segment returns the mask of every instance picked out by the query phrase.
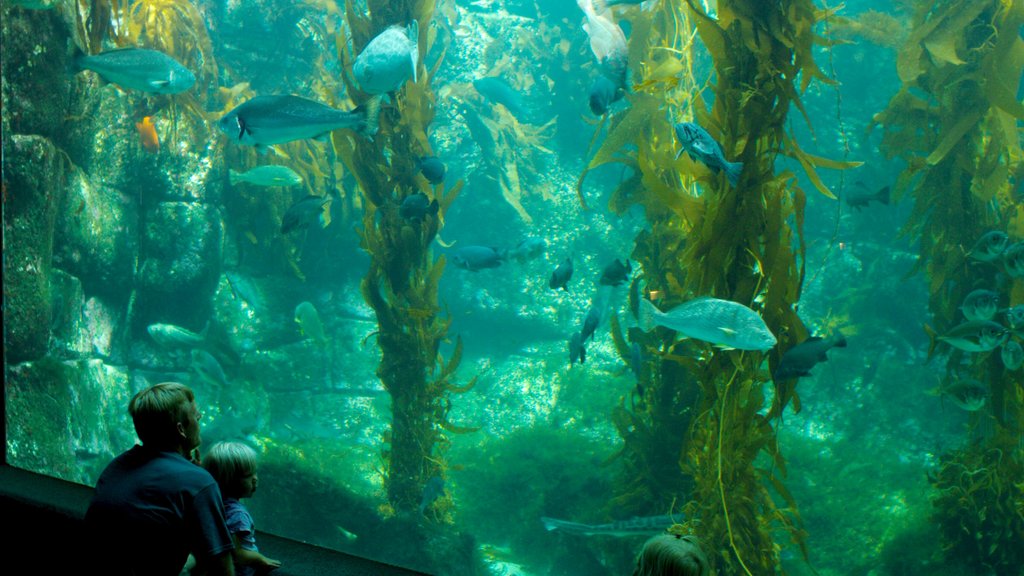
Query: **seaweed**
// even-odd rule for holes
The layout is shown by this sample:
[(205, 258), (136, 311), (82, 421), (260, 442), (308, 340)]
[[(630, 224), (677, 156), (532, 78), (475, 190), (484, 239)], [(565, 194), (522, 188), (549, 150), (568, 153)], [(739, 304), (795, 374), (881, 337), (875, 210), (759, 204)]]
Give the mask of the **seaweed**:
[[(1010, 305), (1022, 303), (1024, 284), (1003, 272), (1000, 262), (984, 266), (968, 257), (975, 240), (990, 230), (1006, 230), (1014, 243), (1021, 241), (1023, 219), (1013, 190), (1022, 165), (1018, 123), (1024, 116), (1024, 109), (1007, 79), (1019, 79), (1024, 68), (1024, 43), (1017, 33), (1024, 21), (1024, 5), (1018, 2), (948, 0), (937, 4), (922, 1), (911, 14), (907, 40), (899, 47), (897, 67), (903, 86), (874, 121), (883, 129), (882, 150), (907, 162), (894, 191), (913, 201), (913, 210), (903, 233), (919, 240), (918, 270), (927, 274), (932, 328), (941, 333), (960, 323), (959, 306), (969, 292), (980, 286), (995, 286), (1009, 294)], [(988, 385), (991, 401), (973, 421), (971, 434), (981, 434), (969, 446), (942, 454), (939, 471), (931, 480), (938, 493), (933, 503), (948, 560), (988, 567), (998, 574), (1011, 574), (1020, 567), (1019, 544), (1024, 536), (1021, 519), (1024, 418), (1024, 388), (1018, 371), (1005, 371), (997, 355), (967, 354), (956, 350), (945, 357), (945, 380), (970, 377)], [(978, 425), (982, 418), (994, 422), (986, 434)]]
[[(362, 198), (361, 246), (372, 258), (361, 286), (363, 297), (376, 314), (378, 325), (377, 341), (382, 355), (377, 373), (392, 399), (392, 422), (386, 438), (384, 479), (388, 503), (386, 513), (416, 514), (424, 487), (431, 477), (447, 477), (449, 435), (470, 432), (475, 428), (450, 422), (451, 397), (472, 388), (474, 381), (459, 386), (454, 379), (461, 359), (462, 343), (458, 339), (448, 359), (439, 352), (450, 324), (438, 301), (438, 284), (447, 262), (444, 256), (435, 257), (430, 248), (445, 214), (463, 186), (461, 181), (446, 189), (432, 186), (416, 175), (414, 160), (431, 153), (427, 132), (434, 115), (435, 96), (430, 88), (432, 73), (418, 75), (418, 82), (409, 81), (393, 97), (394, 104), (381, 110), (379, 131), (372, 140), (337, 131), (333, 136), (333, 148), (356, 181)], [(420, 21), (420, 54), (428, 53), (434, 35), (429, 25), (434, 9), (433, 1), (368, 2), (368, 11), (354, 10), (350, 0), (346, 4), (347, 31), (341, 28), (336, 31), (340, 58), (347, 70), (357, 54), (375, 35), (391, 25)], [(411, 222), (401, 217), (398, 210), (405, 197), (421, 192), (439, 202), (439, 216)], [(451, 524), (451, 501), (445, 497), (431, 508), (447, 512), (430, 516), (434, 521)], [(351, 77), (343, 76), (350, 93), (365, 101), (371, 97), (360, 92)]]
[[(613, 190), (609, 207), (620, 214), (635, 205), (642, 206), (651, 227), (638, 235), (632, 255), (644, 271), (632, 290), (630, 306), (635, 311), (639, 298), (651, 298), (664, 310), (697, 296), (712, 296), (745, 304), (758, 311), (779, 340), (779, 346), (769, 353), (721, 351), (699, 342), (678, 341), (673, 332), (661, 329), (645, 334), (632, 329), (628, 336), (646, 352), (636, 392), (612, 416), (624, 442), (620, 457), (626, 461), (617, 496), (609, 505), (622, 509), (671, 509), (674, 501), (685, 503), (683, 532), (694, 531), (716, 552), (712, 561), (722, 573), (763, 574), (781, 571), (776, 535), (783, 534), (807, 556), (806, 539), (796, 502), (783, 483), (786, 469), (773, 424), (788, 404), (799, 410), (799, 396), (792, 384), (776, 384), (770, 407), (764, 389), (771, 384), (763, 364), (775, 365), (786, 348), (808, 336), (793, 308), (803, 284), (805, 252), (802, 230), (806, 198), (792, 171), (775, 172), (774, 159), (781, 154), (797, 159), (812, 183), (825, 197), (835, 197), (816, 173), (818, 168), (847, 169), (859, 163), (831, 161), (805, 152), (785, 129), (791, 107), (808, 119), (799, 97), (813, 79), (833, 84), (812, 59), (812, 46), (832, 43), (813, 32), (815, 24), (830, 15), (804, 0), (770, 3), (743, 1), (719, 2), (717, 19), (695, 2), (661, 2), (649, 22), (635, 22), (630, 41), (630, 68), (644, 71), (638, 90), (628, 96), (630, 107), (609, 119), (606, 137), (579, 178), (577, 190), (585, 207), (583, 188), (588, 171), (609, 163), (625, 164), (633, 173)], [(693, 119), (721, 143), (727, 158), (745, 163), (738, 186), (678, 153), (671, 123)], [(694, 33), (700, 38), (714, 63), (715, 75), (704, 79), (694, 76)], [(627, 356), (625, 341), (617, 322), (612, 328), (620, 355)], [(767, 455), (767, 466), (754, 465), (760, 455)], [(713, 106), (704, 96), (713, 90)]]

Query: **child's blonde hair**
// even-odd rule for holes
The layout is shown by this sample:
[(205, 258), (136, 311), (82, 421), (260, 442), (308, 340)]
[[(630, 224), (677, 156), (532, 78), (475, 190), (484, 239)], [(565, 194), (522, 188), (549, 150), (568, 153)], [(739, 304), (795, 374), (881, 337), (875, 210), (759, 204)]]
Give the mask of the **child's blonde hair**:
[(212, 446), (203, 458), (202, 463), (203, 467), (211, 474), (218, 484), (224, 496), (230, 497), (240, 493), (242, 480), (247, 476), (255, 473), (257, 466), (257, 453), (253, 448), (243, 442), (219, 442)]

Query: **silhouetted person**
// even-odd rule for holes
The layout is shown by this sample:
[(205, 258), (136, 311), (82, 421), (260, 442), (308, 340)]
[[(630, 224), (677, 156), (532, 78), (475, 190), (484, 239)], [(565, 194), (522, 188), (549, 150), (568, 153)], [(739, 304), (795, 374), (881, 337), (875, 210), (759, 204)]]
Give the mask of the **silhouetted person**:
[(645, 543), (637, 561), (637, 566), (632, 576), (712, 576), (708, 560), (695, 536), (678, 536), (671, 534), (663, 534), (651, 538)]
[(165, 382), (139, 392), (131, 400), (128, 408), (141, 443), (118, 456), (101, 473), (85, 519), (94, 565), (84, 569), (85, 574), (94, 571), (107, 575), (160, 576), (178, 576), (190, 553), (196, 558), (198, 572), (214, 575), (234, 575), (231, 552), (234, 546), (225, 519), (221, 495), (214, 478), (194, 461), (194, 452), (200, 443), (199, 413), (192, 390), (180, 383)]

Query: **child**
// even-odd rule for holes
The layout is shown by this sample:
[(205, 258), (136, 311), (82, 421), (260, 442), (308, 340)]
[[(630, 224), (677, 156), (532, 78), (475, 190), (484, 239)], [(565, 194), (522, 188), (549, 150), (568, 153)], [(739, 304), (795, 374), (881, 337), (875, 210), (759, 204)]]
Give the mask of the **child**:
[(679, 536), (671, 534), (662, 534), (651, 538), (645, 544), (638, 558), (636, 568), (632, 576), (711, 576), (709, 562), (695, 536)]
[(251, 515), (238, 499), (252, 497), (258, 484), (257, 469), (257, 453), (249, 446), (240, 442), (220, 442), (211, 447), (203, 459), (202, 465), (213, 477), (219, 486), (223, 499), (227, 524), (235, 545), (233, 556), (237, 576), (254, 576), (257, 572), (264, 573), (280, 567), (281, 563), (266, 557), (259, 553), (255, 542), (255, 529)]

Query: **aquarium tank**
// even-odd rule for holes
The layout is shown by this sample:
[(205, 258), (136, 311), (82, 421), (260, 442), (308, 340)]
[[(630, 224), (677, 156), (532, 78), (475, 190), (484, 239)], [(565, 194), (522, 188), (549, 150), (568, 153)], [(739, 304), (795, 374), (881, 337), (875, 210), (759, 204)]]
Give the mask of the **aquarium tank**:
[(203, 415), (200, 452), (221, 440), (245, 441), (260, 455), (260, 489), (246, 503), (261, 531), (440, 576), (606, 576), (632, 574), (644, 542), (658, 534), (697, 538), (715, 575), (1021, 576), (1024, 572), (1024, 102), (1024, 0), (183, 0), (2, 0), (3, 310), (7, 465), (92, 487), (109, 461), (138, 442), (126, 406), (135, 393), (159, 382), (182, 382), (194, 390)]

